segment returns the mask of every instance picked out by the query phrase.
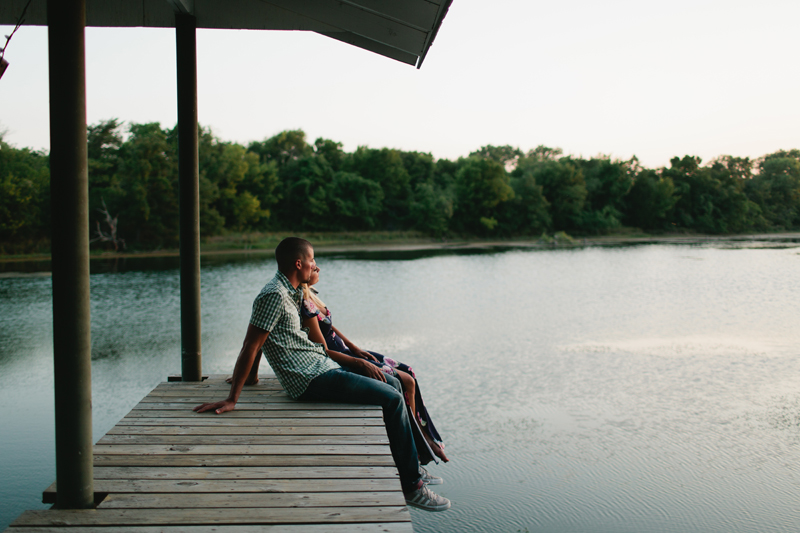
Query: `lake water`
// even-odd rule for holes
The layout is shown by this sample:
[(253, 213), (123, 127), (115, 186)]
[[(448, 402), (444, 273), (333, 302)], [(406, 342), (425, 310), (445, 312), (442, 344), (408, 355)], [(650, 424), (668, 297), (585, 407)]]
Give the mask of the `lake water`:
[[(361, 346), (413, 364), (432, 416), (445, 440), (451, 463), (430, 468), (446, 482), (435, 490), (453, 501), (452, 509), (442, 514), (411, 510), (418, 532), (761, 532), (800, 531), (800, 247), (649, 246), (536, 251), (512, 250), (492, 253), (381, 258), (372, 255), (319, 257), (321, 297), (331, 306), (338, 327)], [(50, 282), (49, 277), (0, 278), (0, 448), (0, 530), (25, 509), (44, 508), (38, 501), (42, 490), (54, 480), (53, 393)], [(157, 383), (180, 370), (179, 277), (175, 260), (117, 264), (115, 273), (98, 263), (92, 276), (94, 439), (103, 435)], [(204, 373), (230, 373), (246, 328), (252, 300), (275, 270), (271, 258), (204, 263), (202, 273)]]

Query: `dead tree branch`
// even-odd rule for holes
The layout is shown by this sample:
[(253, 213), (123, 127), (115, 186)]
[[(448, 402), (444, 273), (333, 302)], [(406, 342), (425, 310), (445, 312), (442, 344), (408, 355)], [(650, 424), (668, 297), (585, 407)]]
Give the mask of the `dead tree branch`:
[(120, 246), (123, 250), (125, 247), (125, 241), (117, 236), (118, 216), (112, 218), (103, 199), (101, 198), (103, 208), (97, 210), (104, 215), (106, 223), (109, 229), (107, 233), (103, 232), (101, 228), (100, 221), (97, 221), (96, 237), (89, 242), (109, 242), (113, 244), (115, 251), (119, 251)]

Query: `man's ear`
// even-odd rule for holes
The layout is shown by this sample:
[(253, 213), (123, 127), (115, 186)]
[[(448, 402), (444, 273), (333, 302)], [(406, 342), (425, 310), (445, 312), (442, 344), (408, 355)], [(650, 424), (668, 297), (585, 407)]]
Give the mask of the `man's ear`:
[(297, 271), (302, 270), (302, 258), (298, 258), (295, 263), (295, 267)]

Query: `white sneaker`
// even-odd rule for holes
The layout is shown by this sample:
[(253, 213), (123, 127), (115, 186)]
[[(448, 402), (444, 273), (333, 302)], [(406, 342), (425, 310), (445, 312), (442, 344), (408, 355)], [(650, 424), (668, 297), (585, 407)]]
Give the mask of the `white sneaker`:
[(450, 508), (451, 504), (449, 500), (432, 492), (424, 483), (422, 487), (416, 490), (411, 493), (405, 494), (405, 498), (407, 505), (430, 511), (443, 511)]
[(429, 485), (438, 485), (443, 484), (443, 479), (428, 472), (424, 467), (420, 466), (419, 471), (422, 480), (424, 484)]

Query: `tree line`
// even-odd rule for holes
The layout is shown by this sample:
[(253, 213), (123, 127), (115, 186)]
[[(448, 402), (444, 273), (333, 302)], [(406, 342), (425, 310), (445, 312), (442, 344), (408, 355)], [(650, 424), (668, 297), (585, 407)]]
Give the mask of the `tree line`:
[[(208, 128), (199, 128), (199, 150), (201, 233), (202, 237), (254, 231), (321, 231), (416, 230), (434, 237), (492, 237), (537, 236), (547, 232), (565, 231), (575, 235), (603, 234), (625, 226), (652, 232), (691, 231), (713, 234), (778, 231), (800, 228), (800, 150), (783, 150), (755, 159), (721, 156), (706, 164), (694, 156), (674, 157), (667, 168), (645, 169), (635, 157), (626, 161), (603, 156), (586, 158), (564, 155), (561, 149), (540, 146), (526, 152), (511, 146), (486, 146), (456, 160), (435, 159), (432, 154), (363, 146), (346, 153), (339, 142), (320, 138), (309, 144), (303, 130), (289, 130), (246, 146), (217, 138)], [(91, 233), (96, 246), (123, 246), (135, 250), (178, 246), (178, 217), (177, 128), (165, 129), (158, 123), (124, 125), (116, 118), (88, 126), (88, 163)], [(48, 153), (7, 145), (0, 133), (0, 253), (19, 253), (48, 249), (50, 221), (50, 198)]]

